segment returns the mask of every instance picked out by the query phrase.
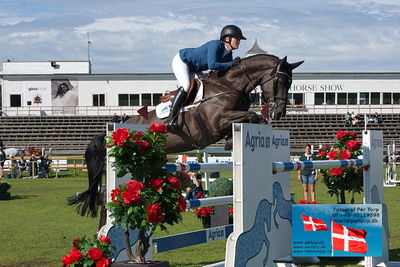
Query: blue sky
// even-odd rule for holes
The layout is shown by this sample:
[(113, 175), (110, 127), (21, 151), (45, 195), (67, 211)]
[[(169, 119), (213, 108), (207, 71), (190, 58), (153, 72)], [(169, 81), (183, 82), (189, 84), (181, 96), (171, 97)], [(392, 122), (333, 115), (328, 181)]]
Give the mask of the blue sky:
[(260, 46), (271, 54), (281, 57), (287, 55), (290, 62), (305, 60), (305, 63), (298, 68), (296, 72), (400, 72), (400, 0), (281, 0), (277, 1), (265, 0), (208, 1), (146, 0), (98, 0), (94, 1), (70, 0), (0, 0), (0, 60), (26, 61), (73, 60), (87, 60), (87, 35), (89, 31), (91, 43), (90, 54), (94, 73), (128, 73), (171, 72), (171, 60), (180, 48), (195, 47), (211, 39), (218, 39), (220, 30), (225, 24), (235, 24), (241, 27), (248, 40), (242, 42), (240, 48), (233, 54), (242, 56), (250, 49), (256, 37)]

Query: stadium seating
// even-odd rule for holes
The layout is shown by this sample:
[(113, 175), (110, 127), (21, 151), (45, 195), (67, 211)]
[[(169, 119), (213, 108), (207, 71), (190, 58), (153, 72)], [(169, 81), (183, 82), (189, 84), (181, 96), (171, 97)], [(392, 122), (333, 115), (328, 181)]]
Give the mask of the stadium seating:
[[(37, 149), (43, 148), (47, 149), (51, 148), (53, 153), (62, 154), (82, 154), (93, 137), (105, 131), (105, 123), (111, 122), (111, 116), (0, 116), (0, 137), (7, 147), (11, 147), (25, 149), (29, 146), (33, 146)], [(291, 142), (291, 151), (302, 151), (305, 144), (309, 143), (318, 147), (321, 144), (332, 144), (337, 131), (342, 130), (354, 131), (359, 135), (364, 128), (364, 122), (363, 120), (357, 125), (350, 126), (344, 122), (344, 115), (330, 114), (314, 114), (300, 115), (290, 114), (285, 117), (272, 123), (273, 129), (285, 129), (290, 130)], [(373, 130), (378, 129), (383, 131), (384, 135), (384, 145), (395, 141), (400, 146), (400, 114), (387, 114), (381, 116), (383, 122), (380, 124), (372, 123), (368, 123), (367, 128)], [(219, 142), (218, 145), (223, 145), (223, 142)]]

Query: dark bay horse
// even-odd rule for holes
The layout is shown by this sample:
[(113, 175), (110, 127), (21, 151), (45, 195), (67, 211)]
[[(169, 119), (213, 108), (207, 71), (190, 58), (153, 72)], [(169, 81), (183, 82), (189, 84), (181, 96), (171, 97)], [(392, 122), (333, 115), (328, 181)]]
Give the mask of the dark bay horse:
[[(261, 123), (263, 119), (254, 112), (250, 112), (250, 92), (259, 85), (262, 92), (262, 99), (269, 107), (269, 118), (278, 119), (286, 114), (287, 95), (292, 81), (292, 70), (300, 65), (303, 61), (291, 64), (287, 62), (287, 58), (280, 59), (276, 56), (263, 54), (242, 59), (240, 63), (226, 72), (212, 72), (201, 78), (204, 88), (204, 98), (198, 106), (186, 112), (180, 113), (178, 119), (179, 126), (169, 130), (166, 149), (167, 153), (183, 152), (203, 148), (224, 138), (230, 138), (232, 123)], [(86, 150), (85, 154), (88, 171), (89, 183), (88, 190), (69, 199), (69, 204), (78, 204), (77, 211), (83, 216), (89, 214), (94, 218), (97, 214), (97, 209), (99, 201), (98, 186), (101, 182), (106, 155), (104, 133), (93, 139)], [(147, 119), (141, 116), (135, 116), (129, 119), (124, 123), (139, 124), (150, 124), (154, 123), (163, 124), (163, 120), (157, 118), (155, 111), (150, 111)]]

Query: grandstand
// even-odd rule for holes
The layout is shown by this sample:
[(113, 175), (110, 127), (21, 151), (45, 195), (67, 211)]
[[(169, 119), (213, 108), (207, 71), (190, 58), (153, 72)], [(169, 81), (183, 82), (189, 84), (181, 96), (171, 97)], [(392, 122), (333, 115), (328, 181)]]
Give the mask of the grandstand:
[[(94, 136), (104, 132), (106, 122), (111, 122), (111, 116), (0, 116), (0, 137), (8, 148), (12, 147), (25, 149), (29, 146), (33, 146), (38, 149), (44, 148), (48, 150), (51, 148), (53, 153), (58, 154), (83, 154), (90, 141)], [(350, 126), (345, 124), (344, 119), (344, 115), (330, 114), (288, 114), (287, 116), (278, 121), (274, 121), (272, 125), (274, 129), (284, 129), (290, 131), (292, 151), (301, 151), (305, 144), (309, 143), (318, 147), (319, 144), (333, 144), (335, 133), (340, 130), (346, 130), (353, 131), (360, 135), (364, 127), (364, 120), (357, 125)], [(367, 128), (373, 130), (382, 130), (384, 134), (384, 144), (388, 144), (394, 140), (400, 146), (400, 126), (398, 122), (400, 119), (400, 114), (381, 114), (383, 123), (379, 124), (373, 123), (368, 123)], [(224, 142), (220, 142), (218, 145), (222, 146)]]

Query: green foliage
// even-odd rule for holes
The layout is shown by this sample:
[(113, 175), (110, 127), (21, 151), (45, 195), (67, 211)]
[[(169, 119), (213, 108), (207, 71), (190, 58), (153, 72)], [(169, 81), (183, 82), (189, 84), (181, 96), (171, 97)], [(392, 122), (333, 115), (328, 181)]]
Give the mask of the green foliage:
[[(354, 203), (354, 194), (356, 193), (360, 194), (363, 189), (363, 169), (359, 167), (357, 168), (340, 168), (324, 169), (320, 170), (323, 177), (323, 183), (328, 187), (328, 192), (331, 196), (335, 195), (337, 199), (337, 203), (345, 204), (346, 202), (345, 191), (352, 193), (351, 203)], [(340, 160), (357, 159), (360, 154), (361, 156), (361, 142), (357, 141), (357, 137), (356, 133), (343, 131), (338, 131), (335, 137), (336, 141), (333, 147), (323, 146), (319, 151), (317, 158), (319, 160)]]
[(233, 194), (233, 183), (231, 180), (224, 178), (218, 178), (213, 182), (211, 183), (210, 188), (210, 197), (224, 196)]

